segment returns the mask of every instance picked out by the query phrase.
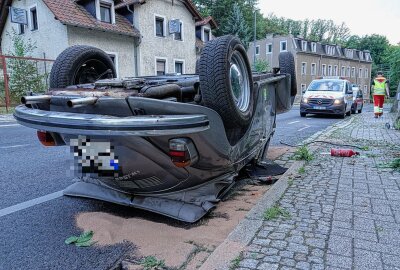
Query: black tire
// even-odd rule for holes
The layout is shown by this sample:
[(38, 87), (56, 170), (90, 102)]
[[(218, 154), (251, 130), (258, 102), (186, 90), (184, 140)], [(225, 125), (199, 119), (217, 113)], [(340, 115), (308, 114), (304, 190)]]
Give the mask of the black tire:
[[(111, 58), (103, 51), (94, 47), (82, 45), (75, 45), (64, 50), (57, 58), (53, 65), (50, 76), (50, 88), (64, 88), (68, 86), (87, 83), (92, 83), (101, 78), (114, 77), (116, 73), (114, 64)], [(110, 74), (106, 71), (111, 71), (111, 74)]]
[(295, 63), (293, 54), (290, 52), (283, 52), (279, 54), (279, 63), (280, 73), (285, 74), (290, 74), (291, 78), (291, 96), (294, 101), (294, 98), (297, 94), (297, 83), (296, 78)]
[(356, 108), (354, 107), (352, 107), (351, 112), (352, 114), (356, 114)]
[(347, 112), (346, 113), (347, 116), (351, 116), (352, 111), (351, 110), (351, 109)]
[(362, 105), (361, 109), (358, 110), (359, 115), (361, 113), (362, 113), (363, 106)]
[[(222, 118), (225, 128), (229, 129), (242, 128), (246, 128), (251, 121), (255, 107), (255, 91), (253, 91), (253, 83), (250, 65), (245, 48), (238, 38), (234, 36), (229, 35), (217, 38), (207, 42), (201, 54), (198, 66), (198, 70), (200, 81), (200, 89), (204, 105), (216, 111)], [(240, 80), (231, 79), (231, 72), (235, 63), (237, 63), (236, 67), (240, 68), (240, 74), (245, 77), (243, 86), (236, 83)], [(231, 86), (235, 83), (236, 87)]]
[(301, 118), (302, 117), (306, 117), (307, 114), (305, 113), (300, 113)]

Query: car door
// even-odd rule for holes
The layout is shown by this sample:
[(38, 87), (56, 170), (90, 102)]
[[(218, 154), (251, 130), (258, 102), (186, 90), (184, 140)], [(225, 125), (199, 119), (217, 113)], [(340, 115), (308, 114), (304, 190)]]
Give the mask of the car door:
[(347, 106), (346, 110), (351, 110), (351, 109), (353, 102), (353, 96), (352, 87), (350, 83), (351, 82), (346, 82), (345, 97), (346, 102)]

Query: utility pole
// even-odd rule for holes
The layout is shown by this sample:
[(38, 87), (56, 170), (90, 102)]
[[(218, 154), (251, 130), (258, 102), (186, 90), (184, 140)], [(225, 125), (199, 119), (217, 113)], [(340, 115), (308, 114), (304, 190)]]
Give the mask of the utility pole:
[(255, 71), (256, 57), (256, 34), (257, 18), (257, 12), (256, 12), (257, 10), (254, 4), (254, 35), (253, 40), (254, 44), (252, 45), (254, 45), (253, 62), (253, 67)]

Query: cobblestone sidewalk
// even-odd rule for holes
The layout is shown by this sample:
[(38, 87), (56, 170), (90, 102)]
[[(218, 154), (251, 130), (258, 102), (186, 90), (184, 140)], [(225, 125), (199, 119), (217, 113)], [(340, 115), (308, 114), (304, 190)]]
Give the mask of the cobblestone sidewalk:
[(389, 168), (383, 168), (386, 163), (400, 157), (400, 131), (385, 129), (385, 123), (391, 121), (391, 115), (385, 114), (381, 119), (374, 119), (371, 112), (353, 116), (319, 137), (317, 141), (355, 145), (364, 147), (359, 157), (348, 158), (332, 157), (326, 153), (334, 146), (326, 143), (315, 143), (308, 146), (314, 154), (314, 159), (306, 164), (299, 172), (302, 178), (292, 178), (288, 188), (277, 204), (276, 209), (280, 209), (282, 216), (271, 220), (265, 220), (246, 251), (236, 261), (231, 268), (242, 269), (364, 269), (400, 269), (400, 172)]

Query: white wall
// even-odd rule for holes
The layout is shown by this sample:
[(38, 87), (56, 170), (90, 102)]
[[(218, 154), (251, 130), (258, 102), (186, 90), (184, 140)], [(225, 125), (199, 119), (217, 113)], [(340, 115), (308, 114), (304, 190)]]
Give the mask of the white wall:
[[(22, 0), (16, 1), (14, 0), (12, 6), (18, 8), (22, 8), (28, 11), (28, 18), (30, 23), (30, 17), (29, 9), (36, 4), (37, 6), (38, 30), (34, 31), (30, 30), (30, 25), (26, 27), (25, 34), (21, 35), (27, 40), (30, 39), (36, 43), (37, 48), (32, 56), (36, 57), (43, 58), (43, 53), (45, 53), (47, 59), (54, 59), (68, 46), (67, 35), (67, 28), (58, 21), (54, 19), (54, 15), (41, 0)], [(11, 23), (9, 15), (2, 35), (2, 49), (4, 54), (8, 54), (10, 50), (13, 51), (13, 47), (11, 39), (8, 33), (12, 33), (12, 29), (15, 29), (16, 33), (19, 33), (19, 24)]]
[[(156, 75), (155, 65), (156, 57), (167, 58), (167, 72), (172, 74), (175, 70), (174, 59), (181, 59), (185, 61), (185, 74), (195, 73), (196, 56), (195, 41), (195, 23), (192, 15), (180, 1), (174, 1), (174, 6), (170, 0), (155, 0), (147, 1), (144, 5), (135, 5), (135, 25), (141, 33), (143, 38), (139, 47), (140, 75)], [(180, 19), (183, 23), (183, 41), (174, 40), (174, 35), (168, 33), (168, 22), (172, 19)], [(166, 20), (166, 37), (156, 37), (154, 27), (154, 14), (165, 16)]]
[(116, 53), (118, 58), (118, 77), (130, 77), (134, 76), (135, 67), (134, 58), (134, 38), (132, 37), (105, 32), (69, 26), (68, 27), (68, 46), (79, 45), (88, 45), (96, 47), (101, 49), (109, 53)]

